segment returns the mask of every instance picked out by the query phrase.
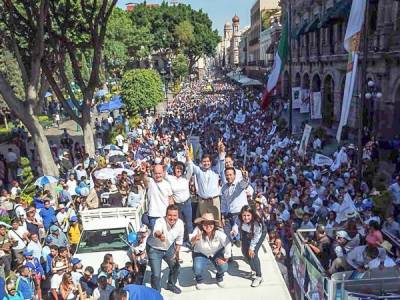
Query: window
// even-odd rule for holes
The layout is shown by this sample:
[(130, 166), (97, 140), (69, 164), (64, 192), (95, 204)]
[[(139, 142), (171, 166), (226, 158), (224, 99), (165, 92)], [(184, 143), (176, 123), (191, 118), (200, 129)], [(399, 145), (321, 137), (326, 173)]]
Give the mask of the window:
[(83, 231), (83, 233), (79, 244), (76, 253), (83, 253), (102, 252), (123, 250), (127, 250), (128, 247), (125, 241), (126, 239), (126, 228), (116, 228), (114, 229), (109, 229), (93, 230)]

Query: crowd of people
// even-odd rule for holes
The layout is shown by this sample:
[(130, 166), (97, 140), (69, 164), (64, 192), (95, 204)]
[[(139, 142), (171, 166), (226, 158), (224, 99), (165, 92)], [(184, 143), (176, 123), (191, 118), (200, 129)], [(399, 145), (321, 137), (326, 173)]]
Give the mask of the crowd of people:
[[(146, 116), (137, 128), (131, 128), (122, 115), (119, 128), (112, 115), (96, 121), (96, 154), (92, 158), (64, 131), (60, 144), (51, 143), (53, 156), (60, 169), (60, 179), (57, 184), (57, 197), (45, 187), (37, 190), (32, 203), (23, 202), (18, 171), (18, 155), (10, 148), (3, 161), (0, 206), (3, 215), (11, 218), (11, 224), (0, 223), (0, 298), (9, 299), (73, 299), (82, 298), (107, 299), (140, 292), (147, 299), (161, 299), (161, 265), (163, 260), (167, 263), (169, 274), (166, 289), (178, 294), (182, 292), (177, 283), (181, 264), (180, 251), (185, 248), (193, 253), (193, 275), (197, 289), (205, 289), (204, 277), (210, 260), (216, 270), (216, 284), (224, 288), (224, 276), (232, 259), (232, 247), (239, 247), (251, 270), (248, 275), (252, 287), (257, 287), (264, 281), (258, 251), (265, 240), (269, 243), (289, 287), (291, 245), (297, 229), (316, 229), (306, 235), (306, 242), (319, 259), (328, 276), (340, 271), (355, 270), (362, 272), (368, 269), (395, 267), (399, 262), (399, 250), (383, 238), (382, 228), (396, 238), (400, 238), (399, 212), (400, 208), (400, 176), (396, 177), (387, 189), (391, 197), (390, 205), (378, 213), (375, 200), (379, 193), (371, 182), (360, 181), (355, 170), (355, 154), (353, 145), (343, 146), (334, 153), (331, 166), (315, 162), (314, 155), (324, 144), (316, 138), (305, 154), (299, 151), (300, 141), (288, 136), (287, 130), (278, 126), (285, 104), (276, 100), (267, 112), (260, 110), (260, 93), (243, 89), (226, 81), (214, 82), (210, 93), (207, 82), (200, 81), (187, 84), (169, 105), (166, 115)], [(108, 253), (98, 271), (73, 255), (81, 236), (80, 211), (102, 207), (135, 207), (146, 194), (147, 209), (141, 220), (144, 225), (131, 240), (129, 236), (131, 261), (119, 267)], [(120, 130), (113, 145), (105, 145), (105, 134), (110, 130)], [(152, 289), (139, 289), (148, 264)], [(374, 142), (366, 144), (364, 160), (373, 160)], [(27, 154), (34, 156), (34, 146), (27, 146)]]

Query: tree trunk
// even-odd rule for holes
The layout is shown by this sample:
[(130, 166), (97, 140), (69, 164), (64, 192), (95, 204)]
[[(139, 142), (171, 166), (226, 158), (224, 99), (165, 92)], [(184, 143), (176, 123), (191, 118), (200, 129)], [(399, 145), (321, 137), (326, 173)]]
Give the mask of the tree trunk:
[(35, 147), (37, 150), (44, 175), (48, 175), (58, 177), (59, 175), (58, 169), (53, 159), (53, 155), (51, 153), (49, 143), (45, 134), (44, 135), (44, 130), (42, 126), (39, 122), (36, 116), (34, 116), (28, 113), (20, 114), (18, 116), (29, 131), (35, 144)]
[(94, 131), (92, 127), (91, 120), (90, 111), (90, 107), (85, 106), (82, 111), (82, 126), (83, 134), (84, 138), (85, 152), (89, 154), (89, 157), (94, 157), (95, 153)]
[(47, 137), (45, 135), (43, 128), (35, 117), (33, 117), (32, 120), (26, 120), (31, 124), (30, 132), (32, 136), (33, 140), (35, 144), (35, 148), (37, 149), (42, 168), (44, 175), (48, 175), (58, 177), (59, 175), (59, 171), (55, 163), (49, 146)]

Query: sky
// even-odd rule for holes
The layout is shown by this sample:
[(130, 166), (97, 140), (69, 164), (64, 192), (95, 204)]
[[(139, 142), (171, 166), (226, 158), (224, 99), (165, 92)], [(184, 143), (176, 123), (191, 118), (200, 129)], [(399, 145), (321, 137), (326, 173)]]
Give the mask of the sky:
[[(217, 29), (220, 35), (223, 36), (223, 29), (224, 25), (227, 21), (232, 22), (232, 18), (236, 13), (240, 19), (240, 29), (250, 24), (250, 10), (251, 6), (255, 3), (255, 0), (176, 0), (180, 3), (186, 4), (190, 4), (195, 10), (202, 9), (206, 12), (209, 16), (213, 23), (213, 29)], [(143, 0), (119, 0), (117, 4), (119, 8), (125, 8), (125, 4), (130, 2), (137, 3), (143, 2)], [(163, 0), (147, 0), (146, 3), (161, 3)]]

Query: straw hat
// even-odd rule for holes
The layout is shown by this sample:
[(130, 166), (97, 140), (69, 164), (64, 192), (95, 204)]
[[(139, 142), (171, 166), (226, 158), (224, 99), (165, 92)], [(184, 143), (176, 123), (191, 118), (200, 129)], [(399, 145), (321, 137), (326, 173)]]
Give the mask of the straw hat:
[(205, 213), (200, 217), (195, 219), (194, 223), (197, 224), (199, 224), (205, 221), (207, 222), (211, 222), (211, 221), (215, 223), (215, 225), (219, 226), (220, 224), (219, 220), (215, 220), (213, 213), (207, 213), (209, 212)]
[(67, 266), (61, 261), (57, 261), (54, 267), (53, 268), (54, 271), (58, 271), (60, 270), (67, 269)]
[(387, 251), (387, 253), (394, 255), (393, 254), (392, 250), (391, 252), (392, 248), (392, 244), (386, 240), (385, 240), (380, 244), (380, 248), (381, 247)]

